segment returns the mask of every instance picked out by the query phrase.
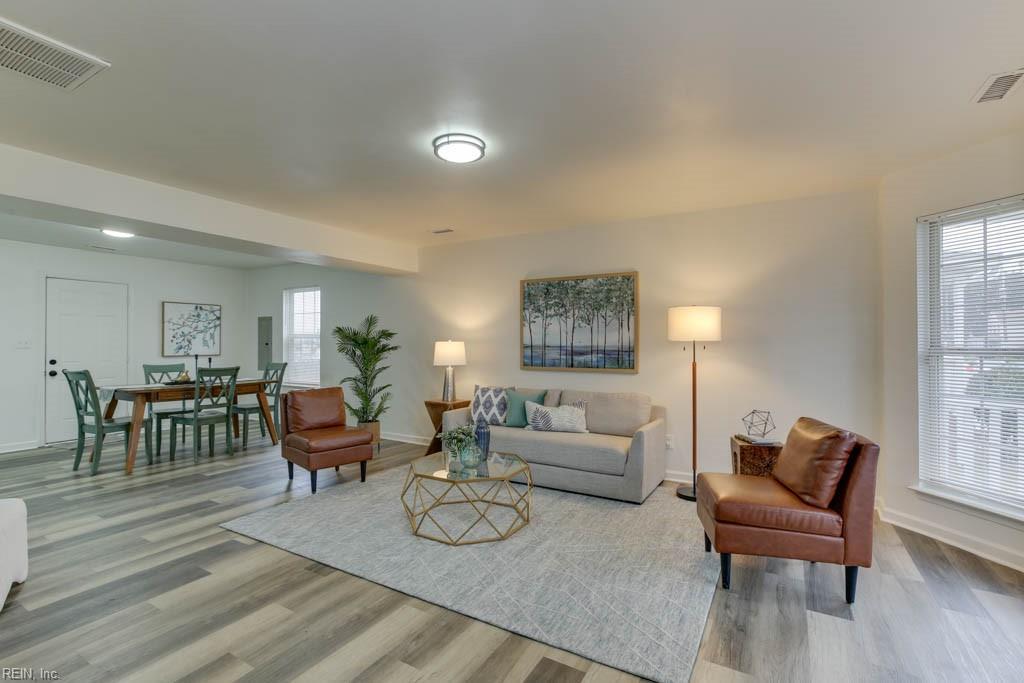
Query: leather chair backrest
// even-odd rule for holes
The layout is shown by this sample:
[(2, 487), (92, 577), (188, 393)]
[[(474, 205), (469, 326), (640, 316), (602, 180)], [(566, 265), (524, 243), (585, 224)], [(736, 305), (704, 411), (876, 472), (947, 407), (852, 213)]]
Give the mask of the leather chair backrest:
[(791, 429), (773, 470), (773, 477), (808, 504), (826, 509), (834, 499), (852, 451), (856, 444), (856, 436), (850, 432), (809, 417), (800, 417)]
[(284, 433), (289, 433), (307, 430), (341, 426), (346, 426), (346, 416), (343, 389), (338, 386), (318, 389), (299, 391), (292, 391), (282, 396), (282, 418), (284, 422)]

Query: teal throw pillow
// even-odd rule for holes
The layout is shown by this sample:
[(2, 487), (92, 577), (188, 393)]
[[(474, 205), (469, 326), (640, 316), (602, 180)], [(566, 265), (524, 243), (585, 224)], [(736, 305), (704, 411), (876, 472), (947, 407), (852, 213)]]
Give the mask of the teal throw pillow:
[(525, 406), (526, 401), (543, 404), (546, 393), (546, 391), (524, 393), (512, 390), (509, 390), (507, 394), (508, 404), (508, 410), (505, 423), (506, 427), (524, 427), (528, 424)]

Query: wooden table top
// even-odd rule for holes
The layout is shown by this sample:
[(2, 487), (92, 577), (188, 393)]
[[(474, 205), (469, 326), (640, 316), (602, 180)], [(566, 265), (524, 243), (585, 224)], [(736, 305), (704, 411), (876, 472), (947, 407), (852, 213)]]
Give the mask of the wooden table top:
[[(101, 387), (101, 393), (111, 392), (114, 398), (126, 400), (131, 400), (140, 395), (152, 402), (160, 402), (192, 398), (195, 393), (195, 386), (193, 382), (179, 384), (143, 385), (116, 387)], [(236, 394), (243, 395), (257, 392), (272, 381), (257, 378), (250, 379), (239, 379), (236, 383)], [(214, 386), (215, 394), (219, 394), (220, 386)]]

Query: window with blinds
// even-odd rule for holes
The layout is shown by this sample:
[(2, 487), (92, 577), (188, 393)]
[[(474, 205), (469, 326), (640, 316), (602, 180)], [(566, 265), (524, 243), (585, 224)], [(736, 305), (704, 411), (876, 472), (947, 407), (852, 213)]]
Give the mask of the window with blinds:
[(320, 289), (316, 287), (307, 287), (284, 290), (283, 333), (284, 359), (288, 364), (286, 371), (285, 382), (290, 385), (319, 386), (320, 382)]
[(920, 480), (924, 487), (988, 507), (1024, 515), (1024, 195), (918, 219), (919, 394)]

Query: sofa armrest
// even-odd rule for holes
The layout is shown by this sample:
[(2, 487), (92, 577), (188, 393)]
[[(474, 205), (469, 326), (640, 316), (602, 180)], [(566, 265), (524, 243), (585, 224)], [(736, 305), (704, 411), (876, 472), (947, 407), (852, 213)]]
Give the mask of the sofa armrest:
[(666, 464), (666, 444), (667, 424), (664, 408), (655, 406), (652, 412), (652, 420), (634, 433), (627, 458), (625, 476), (631, 480), (639, 482), (641, 501), (645, 498), (664, 480)]
[(442, 423), (441, 432), (443, 433), (460, 426), (471, 425), (470, 414), (470, 409), (466, 407), (446, 411), (442, 415)]

